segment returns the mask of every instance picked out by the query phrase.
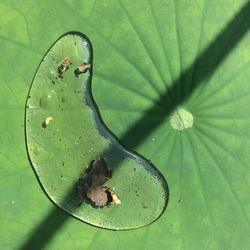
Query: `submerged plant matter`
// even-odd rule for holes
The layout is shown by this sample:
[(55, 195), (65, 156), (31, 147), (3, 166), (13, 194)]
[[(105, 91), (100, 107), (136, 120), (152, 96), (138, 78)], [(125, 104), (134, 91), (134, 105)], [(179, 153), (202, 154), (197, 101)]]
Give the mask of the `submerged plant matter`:
[(112, 178), (112, 171), (108, 170), (107, 166), (103, 158), (98, 158), (98, 159), (92, 162), (90, 166), (85, 172), (85, 173), (79, 180), (77, 187), (78, 195), (83, 199), (90, 199), (94, 205), (98, 207), (102, 207), (106, 205), (115, 204), (120, 204), (121, 202), (115, 193), (108, 187), (103, 186), (103, 184), (111, 178)]

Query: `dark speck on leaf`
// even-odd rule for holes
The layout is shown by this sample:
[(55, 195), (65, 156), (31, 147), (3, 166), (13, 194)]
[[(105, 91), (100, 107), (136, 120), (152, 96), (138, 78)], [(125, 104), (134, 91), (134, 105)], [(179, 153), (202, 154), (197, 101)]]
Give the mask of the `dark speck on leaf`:
[(42, 124), (42, 127), (45, 128), (47, 127), (45, 120)]

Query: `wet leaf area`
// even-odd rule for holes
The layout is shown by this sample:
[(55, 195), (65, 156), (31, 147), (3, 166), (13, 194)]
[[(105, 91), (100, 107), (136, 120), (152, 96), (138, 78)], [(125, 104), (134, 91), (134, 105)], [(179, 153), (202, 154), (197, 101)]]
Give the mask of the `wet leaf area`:
[(82, 202), (86, 200), (86, 203), (90, 203), (94, 208), (101, 208), (105, 206), (112, 205), (120, 204), (121, 202), (117, 195), (113, 191), (112, 189), (106, 186), (103, 186), (108, 180), (112, 178), (112, 171), (108, 169), (107, 165), (104, 159), (101, 157), (96, 160), (92, 161), (88, 169), (87, 169), (82, 177), (80, 177), (77, 186), (77, 191), (78, 195)]

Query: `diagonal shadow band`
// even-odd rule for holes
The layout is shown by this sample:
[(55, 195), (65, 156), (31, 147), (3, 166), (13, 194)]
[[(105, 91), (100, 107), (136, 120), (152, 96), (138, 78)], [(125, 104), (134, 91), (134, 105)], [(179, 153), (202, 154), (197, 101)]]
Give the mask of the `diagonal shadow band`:
[[(186, 70), (174, 81), (169, 89), (163, 94), (160, 97), (151, 108), (146, 111), (141, 119), (134, 123), (120, 139), (122, 143), (134, 149), (141, 143), (159, 126), (160, 126), (176, 107), (185, 101), (198, 86), (208, 77), (210, 77), (222, 62), (236, 46), (250, 28), (250, 1), (247, 2), (225, 27), (216, 38), (196, 59), (190, 67)], [(55, 206), (41, 223), (32, 231), (30, 236), (26, 242), (19, 248), (20, 250), (37, 249), (42, 249), (46, 246), (48, 242), (52, 240), (55, 235), (70, 217), (67, 213)], [(158, 106), (164, 105), (162, 116), (153, 123), (152, 122), (152, 114), (159, 112)], [(180, 93), (176, 98), (175, 102), (171, 102), (168, 98), (169, 95), (173, 96), (173, 93)], [(73, 186), (72, 188), (65, 197), (65, 201), (71, 196), (74, 191)], [(195, 70), (199, 67), (199, 71)]]
[[(174, 81), (169, 89), (163, 94), (160, 97), (151, 108), (150, 108), (144, 113), (142, 118), (129, 128), (125, 134), (121, 138), (122, 143), (133, 149), (140, 143), (149, 136), (152, 131), (156, 129), (159, 125), (163, 123), (176, 107), (185, 101), (197, 87), (201, 85), (205, 79), (211, 76), (221, 63), (230, 53), (249, 29), (250, 27), (250, 3), (249, 0), (227, 25), (216, 38), (196, 59), (190, 67), (179, 76), (179, 78)], [(161, 112), (161, 117), (157, 119), (157, 123), (152, 124), (152, 114), (159, 113), (159, 105), (165, 110)], [(171, 102), (168, 97), (170, 93), (171, 96), (177, 96), (175, 102)], [(199, 66), (199, 72), (194, 70)], [(130, 140), (136, 136), (136, 140)], [(172, 95), (174, 94), (178, 94), (179, 91), (180, 95)], [(195, 74), (195, 80), (193, 75), (193, 74)], [(149, 125), (146, 128), (145, 125)]]

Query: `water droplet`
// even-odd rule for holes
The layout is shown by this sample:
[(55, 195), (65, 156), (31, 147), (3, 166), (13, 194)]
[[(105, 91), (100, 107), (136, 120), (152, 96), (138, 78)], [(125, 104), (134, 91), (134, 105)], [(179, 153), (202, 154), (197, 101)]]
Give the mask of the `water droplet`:
[[(33, 105), (31, 100), (39, 100), (39, 109), (35, 111), (31, 109), (26, 109), (26, 120), (32, 121), (26, 124), (27, 147), (32, 164), (45, 191), (55, 203), (81, 220), (97, 226), (119, 230), (140, 227), (149, 224), (158, 218), (166, 206), (166, 198), (168, 191), (165, 180), (149, 161), (138, 155), (125, 149), (104, 126), (100, 118), (92, 97), (90, 83), (92, 70), (88, 70), (82, 75), (76, 78), (72, 71), (84, 62), (92, 66), (91, 46), (86, 38), (78, 34), (72, 33), (61, 37), (45, 56), (45, 60), (40, 65), (31, 87), (32, 97), (26, 101), (28, 105)], [(122, 202), (118, 209), (105, 207), (97, 211), (92, 206), (85, 203), (79, 206), (79, 198), (75, 193), (68, 195), (68, 191), (74, 189), (78, 179), (92, 161), (100, 156), (104, 158), (108, 166), (113, 172), (113, 177), (107, 181), (107, 186), (113, 189)], [(69, 58), (73, 65), (63, 72), (64, 81), (58, 78), (55, 84), (51, 84), (51, 76), (49, 72), (58, 74), (57, 69), (58, 65), (52, 60), (47, 60), (46, 57), (55, 58), (61, 63), (64, 59), (66, 54)], [(53, 117), (53, 121), (47, 119), (46, 130), (40, 125), (49, 117)], [(150, 204), (147, 209), (143, 209), (142, 204)], [(62, 106), (64, 110), (57, 107)]]

